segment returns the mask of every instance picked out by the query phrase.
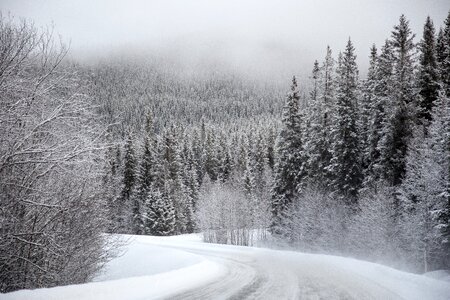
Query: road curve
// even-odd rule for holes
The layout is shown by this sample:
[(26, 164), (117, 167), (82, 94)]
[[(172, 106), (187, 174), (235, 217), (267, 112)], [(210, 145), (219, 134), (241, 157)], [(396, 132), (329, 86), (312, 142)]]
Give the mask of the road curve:
[(169, 299), (359, 299), (404, 299), (402, 296), (370, 279), (331, 264), (326, 259), (321, 261), (320, 256), (284, 251), (269, 250), (241, 247), (211, 245), (200, 248), (196, 245), (187, 245), (181, 246), (173, 245), (173, 247), (199, 255), (225, 266), (227, 271), (220, 279), (201, 287), (175, 295)]
[(349, 258), (335, 256), (256, 248), (202, 243), (199, 235), (185, 235), (169, 237), (131, 236), (124, 236), (126, 243), (123, 254), (109, 262), (103, 273), (90, 283), (32, 290), (23, 290), (0, 295), (0, 299), (11, 300), (107, 300), (176, 299), (275, 299), (354, 299), (363, 300), (367, 299), (450, 300), (450, 283), (420, 275), (403, 272), (381, 265)]
[(193, 289), (176, 293), (167, 299), (321, 299), (355, 299), (362, 300), (367, 299), (450, 300), (450, 283), (420, 275), (404, 272), (382, 265), (349, 258), (327, 255), (302, 253), (298, 252), (226, 245), (208, 244), (196, 241), (168, 239), (165, 243), (158, 242), (159, 246), (180, 250), (196, 255), (225, 267), (226, 271), (218, 278)]

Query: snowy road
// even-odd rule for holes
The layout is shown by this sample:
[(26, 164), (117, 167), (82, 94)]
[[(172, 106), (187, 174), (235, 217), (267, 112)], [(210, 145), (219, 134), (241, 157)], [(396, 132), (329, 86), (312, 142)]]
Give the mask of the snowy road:
[(422, 299), (450, 299), (450, 284), (447, 282), (395, 270), (381, 265), (345, 258), (325, 255), (305, 254), (294, 252), (200, 243), (199, 237), (194, 235), (168, 238), (144, 237), (133, 238), (124, 255), (112, 261), (104, 274), (96, 278), (96, 282), (87, 284), (19, 292), (1, 295), (0, 299), (168, 299)]

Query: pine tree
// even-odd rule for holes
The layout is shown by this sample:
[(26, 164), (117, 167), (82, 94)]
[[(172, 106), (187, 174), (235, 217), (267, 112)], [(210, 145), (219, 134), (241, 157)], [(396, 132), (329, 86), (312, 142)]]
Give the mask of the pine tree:
[(147, 205), (147, 209), (146, 224), (147, 234), (159, 236), (165, 236), (173, 234), (175, 230), (175, 213), (174, 209), (173, 204), (169, 196), (167, 187), (164, 188), (164, 192), (162, 193), (159, 188), (156, 188), (152, 186), (148, 194)]
[(276, 134), (273, 129), (274, 128), (270, 128), (269, 131), (267, 139), (267, 147), (266, 154), (268, 165), (272, 171), (273, 171), (275, 163), (275, 146)]
[(322, 80), (322, 91), (321, 96), (323, 100), (322, 101), (325, 107), (324, 112), (324, 122), (325, 126), (329, 124), (327, 120), (331, 117), (328, 114), (328, 109), (332, 104), (333, 99), (334, 101), (334, 94), (335, 84), (333, 76), (334, 72), (334, 66), (335, 62), (333, 57), (331, 48), (327, 45), (327, 51), (326, 55), (325, 60), (322, 66), (321, 71), (323, 75)]
[(203, 144), (198, 131), (194, 130), (191, 140), (192, 158), (193, 167), (195, 168), (197, 174), (196, 176), (199, 184), (202, 182), (204, 174), (204, 168), (203, 153), (204, 149), (203, 148)]
[(120, 147), (116, 146), (115, 148), (110, 148), (107, 150), (106, 157), (107, 161), (105, 165), (105, 173), (103, 179), (103, 186), (104, 190), (103, 194), (107, 201), (108, 211), (107, 211), (109, 223), (107, 229), (108, 227), (108, 232), (112, 233), (117, 231), (118, 224), (117, 219), (119, 215), (119, 203), (118, 198), (120, 194), (120, 190), (122, 177), (121, 170), (121, 154)]
[(436, 43), (436, 58), (439, 69), (439, 71), (440, 71), (442, 64), (445, 59), (445, 48), (446, 48), (444, 35), (444, 31), (441, 26), (440, 28), (437, 36)]
[(418, 81), (420, 92), (420, 106), (419, 117), (427, 120), (431, 120), (431, 110), (436, 99), (437, 99), (439, 87), (438, 80), (438, 69), (436, 57), (436, 52), (435, 31), (433, 23), (430, 17), (428, 17), (424, 26), (423, 37), (419, 45), (420, 53), (419, 81)]
[(337, 100), (335, 110), (335, 116), (334, 125), (332, 129), (332, 151), (333, 157), (331, 160), (330, 170), (333, 175), (332, 183), (333, 190), (346, 199), (347, 203), (354, 203), (361, 183), (361, 176), (360, 161), (361, 157), (358, 132), (357, 127), (357, 109), (356, 111), (358, 80), (358, 70), (357, 70), (355, 50), (351, 41), (349, 39), (344, 53), (340, 56), (337, 73), (338, 77), (337, 82)]
[(441, 91), (432, 114), (432, 123), (429, 130), (431, 142), (433, 159), (436, 161), (436, 168), (429, 171), (438, 175), (431, 181), (438, 185), (437, 202), (438, 201), (436, 214), (437, 220), (437, 229), (439, 230), (440, 256), (440, 268), (450, 269), (450, 97)]
[(184, 184), (183, 171), (184, 165), (182, 159), (182, 150), (180, 146), (180, 137), (178, 129), (174, 124), (164, 133), (164, 158), (165, 180), (165, 190), (164, 195), (173, 206), (175, 213), (175, 233), (180, 234), (185, 233), (188, 216), (190, 212), (190, 201), (187, 196), (188, 193)]
[(218, 176), (218, 171), (219, 163), (217, 157), (217, 150), (216, 137), (213, 132), (212, 129), (206, 136), (205, 146), (204, 151), (205, 171), (209, 176), (212, 181), (216, 181)]
[[(126, 140), (125, 147), (123, 175), (122, 189), (120, 201), (119, 206), (119, 227), (121, 232), (128, 232), (130, 224), (128, 219), (130, 214), (131, 213), (131, 223), (136, 218), (140, 217), (140, 212), (139, 207), (137, 202), (130, 203), (132, 196), (133, 190), (135, 186), (136, 180), (136, 174), (135, 176), (136, 168), (136, 162), (134, 149), (133, 142), (133, 137), (131, 133), (129, 133)], [(128, 211), (128, 207), (131, 207), (131, 212)]]
[(380, 147), (381, 157), (380, 162), (382, 177), (385, 181), (394, 186), (400, 184), (405, 174), (405, 159), (407, 152), (407, 146), (411, 138), (411, 132), (415, 116), (417, 116), (417, 107), (414, 83), (414, 63), (413, 58), (415, 47), (413, 40), (414, 36), (409, 27), (409, 23), (403, 14), (400, 18), (400, 23), (393, 28), (391, 44), (393, 45), (394, 55), (393, 84), (391, 95), (392, 101), (389, 106), (388, 119), (387, 123), (384, 127), (383, 139), (380, 143)]
[(438, 55), (440, 62), (440, 72), (441, 82), (448, 98), (450, 95), (450, 10), (444, 24), (443, 35), (441, 39), (441, 42), (439, 50)]
[[(152, 117), (151, 113), (148, 113), (146, 121), (144, 141), (143, 151), (141, 160), (139, 166), (139, 170), (137, 178), (137, 190), (134, 201), (136, 202), (135, 207), (137, 213), (140, 209), (144, 205), (147, 198), (150, 187), (152, 183), (155, 179), (157, 175), (157, 171), (155, 168), (155, 149), (156, 143), (154, 135)], [(135, 216), (133, 225), (135, 234), (139, 234), (145, 231), (143, 222), (142, 218)]]
[(315, 60), (312, 72), (312, 77), (313, 89), (311, 92), (311, 100), (314, 102), (316, 102), (318, 98), (318, 94), (319, 82), (320, 71), (319, 64), (317, 60)]
[(306, 163), (307, 161), (303, 147), (301, 128), (301, 116), (299, 112), (299, 93), (295, 76), (292, 81), (291, 91), (287, 97), (282, 120), (283, 125), (277, 141), (277, 156), (275, 168), (274, 183), (272, 194), (272, 220), (271, 229), (274, 234), (282, 234), (284, 225), (283, 220), (286, 213), (295, 196), (297, 190), (303, 183), (302, 181), (306, 174)]
[(330, 136), (329, 134), (331, 122), (329, 121), (331, 116), (331, 107), (335, 100), (334, 89), (334, 80), (333, 76), (334, 70), (334, 61), (330, 47), (328, 45), (325, 60), (321, 68), (318, 69), (318, 64), (315, 62), (312, 73), (313, 84), (314, 88), (310, 96), (311, 100), (307, 122), (305, 130), (307, 137), (305, 141), (305, 147), (308, 153), (308, 181), (313, 184), (327, 189), (329, 186), (330, 175), (328, 171), (328, 167), (331, 159), (330, 146)]
[(375, 104), (377, 96), (376, 89), (377, 85), (378, 61), (377, 47), (374, 45), (370, 48), (369, 67), (366, 80), (362, 83), (362, 93), (361, 102), (359, 106), (359, 128), (361, 144), (361, 148), (363, 152), (362, 161), (362, 167), (364, 171), (364, 174), (368, 174), (369, 166), (372, 164), (370, 152), (371, 148), (370, 146), (371, 127), (372, 117), (376, 109)]
[(421, 261), (422, 269), (425, 273), (430, 270), (447, 268), (449, 256), (449, 221), (450, 211), (449, 198), (450, 138), (450, 107), (449, 100), (442, 91), (432, 111), (432, 122), (427, 132), (423, 126), (418, 127), (409, 148), (406, 167), (407, 171), (405, 179), (400, 188), (403, 196), (405, 232), (410, 245), (409, 251), (412, 255), (413, 261)]
[(221, 134), (219, 139), (217, 148), (218, 152), (217, 156), (218, 164), (218, 179), (222, 182), (226, 182), (229, 178), (230, 175), (232, 171), (232, 165), (230, 153), (228, 147), (226, 143), (226, 139), (225, 135)]
[(364, 186), (366, 187), (374, 184), (381, 179), (383, 167), (381, 161), (382, 141), (384, 141), (388, 126), (388, 121), (387, 117), (390, 105), (392, 101), (393, 75), (394, 57), (392, 43), (386, 40), (379, 56), (373, 70), (375, 77), (371, 81), (373, 92), (370, 110), (370, 120), (367, 147), (365, 154), (369, 163), (364, 175)]

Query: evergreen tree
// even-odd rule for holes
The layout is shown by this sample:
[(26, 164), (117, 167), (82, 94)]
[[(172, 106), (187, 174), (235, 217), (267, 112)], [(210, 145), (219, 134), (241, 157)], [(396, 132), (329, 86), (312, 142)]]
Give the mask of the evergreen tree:
[(273, 172), (275, 161), (275, 146), (276, 134), (273, 129), (274, 128), (270, 128), (269, 131), (267, 139), (267, 148), (266, 153), (267, 161), (268, 165)]
[[(149, 190), (152, 183), (155, 179), (157, 175), (157, 171), (155, 168), (155, 147), (156, 142), (154, 136), (152, 117), (151, 112), (147, 116), (145, 130), (144, 143), (142, 157), (139, 166), (139, 170), (137, 178), (137, 191), (134, 199), (135, 203), (136, 214), (145, 203), (148, 197)], [(142, 218), (135, 216), (133, 225), (135, 234), (139, 234), (144, 232), (144, 226)]]
[(292, 81), (291, 91), (287, 97), (282, 120), (283, 125), (277, 141), (277, 155), (274, 178), (274, 185), (272, 193), (272, 220), (271, 229), (274, 234), (282, 234), (284, 225), (283, 221), (288, 209), (294, 198), (298, 188), (304, 183), (302, 181), (306, 174), (306, 161), (305, 152), (303, 146), (301, 129), (301, 116), (299, 110), (299, 93), (295, 76)]
[(450, 96), (450, 10), (444, 24), (443, 35), (441, 39), (438, 55), (440, 62), (440, 73), (441, 81), (447, 97)]
[(326, 127), (328, 124), (328, 120), (330, 117), (328, 113), (329, 109), (333, 103), (332, 102), (334, 99), (334, 94), (335, 84), (333, 74), (334, 76), (334, 66), (335, 62), (333, 57), (331, 48), (327, 45), (326, 57), (321, 69), (322, 74), (322, 91), (321, 95), (323, 104), (325, 108), (324, 111), (324, 123)]
[(449, 266), (449, 220), (450, 212), (449, 198), (450, 138), (450, 107), (449, 100), (442, 91), (440, 96), (436, 101), (436, 105), (432, 112), (433, 120), (426, 134), (423, 127), (419, 127), (410, 145), (406, 163), (407, 170), (405, 179), (401, 186), (401, 191), (403, 196), (405, 233), (409, 242), (412, 260), (421, 262), (421, 269), (425, 272), (430, 270), (446, 268)]
[(217, 146), (218, 156), (217, 154), (218, 166), (218, 179), (222, 181), (222, 182), (226, 182), (229, 178), (232, 171), (232, 163), (230, 153), (228, 147), (226, 143), (226, 137), (223, 135), (221, 135)]
[(319, 64), (317, 60), (315, 60), (313, 67), (312, 74), (312, 78), (313, 88), (311, 92), (311, 100), (314, 102), (316, 102), (318, 98), (319, 80), (320, 71)]
[(160, 189), (152, 186), (148, 194), (147, 208), (146, 225), (147, 234), (159, 236), (164, 236), (173, 234), (175, 230), (175, 213), (174, 209), (173, 204), (169, 196), (167, 187), (165, 188), (163, 194)]
[(103, 179), (103, 189), (104, 187), (103, 195), (107, 200), (107, 204), (108, 208), (107, 215), (109, 222), (107, 229), (112, 233), (117, 231), (119, 212), (119, 203), (118, 199), (119, 197), (122, 177), (121, 170), (121, 155), (120, 146), (108, 148), (106, 156), (107, 160), (105, 167), (105, 173)]
[(436, 226), (439, 231), (440, 257), (440, 268), (450, 268), (450, 97), (442, 91), (436, 102), (432, 117), (433, 120), (429, 130), (431, 142), (433, 158), (436, 162), (436, 169), (428, 171), (436, 175), (432, 182), (438, 185), (437, 202), (438, 201), (436, 215), (438, 224)]
[(437, 99), (439, 87), (438, 80), (438, 69), (436, 57), (436, 52), (435, 31), (433, 23), (429, 16), (424, 26), (423, 37), (419, 45), (420, 52), (419, 82), (418, 80), (420, 92), (420, 106), (419, 117), (431, 120), (431, 110), (436, 99)]
[(373, 91), (370, 109), (370, 119), (367, 147), (365, 152), (369, 163), (364, 175), (364, 186), (374, 185), (377, 181), (381, 179), (383, 167), (381, 161), (382, 142), (387, 134), (388, 122), (387, 116), (392, 100), (393, 78), (394, 55), (391, 41), (386, 40), (381, 50), (381, 54), (379, 55), (376, 63), (372, 70), (374, 77), (371, 77), (370, 89)]
[(305, 129), (307, 136), (305, 143), (308, 154), (308, 177), (310, 182), (315, 185), (325, 188), (329, 187), (330, 176), (328, 169), (331, 160), (330, 145), (330, 127), (331, 107), (335, 101), (334, 88), (334, 80), (333, 76), (334, 70), (334, 61), (331, 49), (328, 45), (325, 60), (321, 68), (319, 70), (317, 62), (315, 62), (312, 73), (313, 84), (314, 88), (310, 96), (312, 100), (310, 104), (309, 115), (307, 118), (308, 123)]
[(416, 95), (414, 85), (414, 63), (413, 58), (415, 47), (413, 41), (414, 36), (409, 28), (409, 24), (404, 15), (401, 15), (399, 24), (394, 27), (391, 42), (393, 46), (394, 54), (393, 85), (391, 94), (392, 102), (389, 106), (388, 119), (387, 123), (384, 127), (383, 139), (380, 144), (381, 157), (380, 162), (381, 170), (383, 179), (391, 185), (396, 185), (400, 184), (405, 174), (405, 159), (407, 151), (407, 146), (411, 137), (411, 131), (417, 111)]
[[(123, 176), (122, 189), (119, 206), (119, 227), (121, 232), (128, 232), (130, 224), (134, 219), (140, 217), (140, 209), (137, 202), (130, 203), (135, 185), (136, 181), (136, 162), (134, 149), (133, 142), (133, 136), (129, 133), (125, 144), (124, 155), (124, 161)], [(129, 207), (131, 207), (131, 212), (128, 211)], [(129, 221), (130, 212), (131, 214), (131, 220)]]
[(372, 164), (370, 152), (371, 148), (370, 146), (371, 127), (372, 117), (376, 109), (375, 104), (377, 96), (376, 89), (377, 85), (378, 61), (377, 47), (374, 45), (370, 48), (369, 67), (366, 80), (362, 83), (362, 93), (361, 102), (359, 106), (359, 128), (361, 144), (361, 148), (363, 152), (362, 161), (361, 161), (364, 174), (368, 173), (369, 166)]
[(445, 48), (446, 48), (444, 35), (444, 31), (441, 26), (440, 28), (437, 36), (436, 43), (436, 59), (438, 64), (439, 70), (440, 71), (442, 64), (445, 59)]
[(219, 164), (217, 157), (217, 149), (216, 138), (212, 130), (206, 135), (205, 147), (204, 149), (205, 171), (209, 176), (212, 181), (216, 181), (218, 176), (218, 172)]
[(331, 161), (330, 170), (333, 175), (332, 184), (333, 190), (346, 199), (350, 203), (356, 201), (357, 192), (360, 186), (361, 180), (361, 176), (360, 161), (361, 157), (358, 132), (356, 123), (357, 117), (356, 102), (357, 104), (358, 72), (356, 62), (355, 50), (351, 41), (349, 40), (343, 55), (340, 56), (337, 73), (338, 77), (337, 82), (337, 100), (336, 104), (334, 125), (332, 129), (332, 151), (333, 157)]

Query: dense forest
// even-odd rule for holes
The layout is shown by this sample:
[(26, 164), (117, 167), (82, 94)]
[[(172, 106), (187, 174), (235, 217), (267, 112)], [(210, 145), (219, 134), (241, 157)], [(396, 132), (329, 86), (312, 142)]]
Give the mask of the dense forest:
[(107, 233), (166, 235), (201, 232), (207, 242), (292, 248), (303, 251), (353, 256), (417, 272), (450, 268), (450, 14), (438, 31), (430, 18), (425, 21), (422, 34), (417, 42), (406, 17), (402, 15), (384, 44), (370, 48), (370, 65), (366, 78), (360, 78), (353, 43), (349, 38), (344, 49), (335, 55), (330, 47), (325, 49), (323, 59), (313, 62), (309, 80), (299, 83), (295, 77), (283, 86), (215, 69), (199, 72), (182, 72), (176, 66), (158, 62), (109, 59), (96, 64), (84, 65), (66, 58), (67, 48), (55, 38), (52, 30), (39, 30), (29, 23), (2, 16), (0, 20), (0, 292), (86, 282), (113, 256), (117, 246)]

